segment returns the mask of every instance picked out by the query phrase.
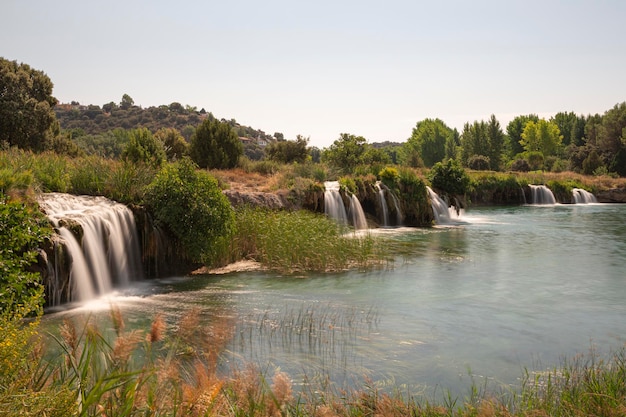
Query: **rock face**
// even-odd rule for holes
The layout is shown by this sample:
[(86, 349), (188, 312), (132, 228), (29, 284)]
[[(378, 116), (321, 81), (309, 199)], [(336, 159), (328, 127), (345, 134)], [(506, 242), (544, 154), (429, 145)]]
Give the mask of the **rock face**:
[(611, 189), (597, 192), (596, 199), (601, 203), (626, 203), (626, 191), (625, 187), (620, 189)]
[(235, 190), (226, 190), (222, 192), (229, 200), (232, 206), (236, 207), (248, 205), (255, 207), (261, 207), (273, 210), (285, 209), (290, 207), (290, 204), (284, 196), (274, 193), (256, 192), (243, 192)]

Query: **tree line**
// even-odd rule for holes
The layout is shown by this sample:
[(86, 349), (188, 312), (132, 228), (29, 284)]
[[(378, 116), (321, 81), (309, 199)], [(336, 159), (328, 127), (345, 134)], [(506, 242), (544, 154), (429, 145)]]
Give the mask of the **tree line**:
[[(119, 103), (111, 102), (101, 105), (59, 104), (52, 94), (53, 83), (44, 73), (27, 65), (0, 58), (0, 143), (36, 151), (49, 150), (70, 154), (96, 154), (104, 157), (143, 160), (150, 163), (189, 156), (202, 167), (225, 168), (236, 166), (240, 155), (256, 161), (264, 159), (285, 163), (324, 162), (346, 173), (361, 165), (379, 165), (392, 164), (430, 168), (439, 162), (453, 160), (461, 166), (476, 170), (513, 171), (545, 170), (550, 171), (573, 171), (589, 175), (608, 174), (626, 176), (626, 102), (617, 104), (603, 114), (581, 115), (571, 112), (560, 112), (548, 119), (532, 114), (516, 116), (504, 129), (493, 114), (488, 120), (466, 122), (461, 132), (448, 126), (443, 120), (427, 118), (417, 122), (408, 139), (403, 142), (368, 143), (366, 138), (344, 132), (326, 149), (308, 146), (309, 139), (299, 136), (294, 140), (285, 140), (283, 133), (276, 132), (272, 135), (240, 124), (235, 120), (217, 119), (209, 112), (175, 102), (170, 104), (143, 109), (126, 93)], [(241, 143), (240, 137), (256, 139)]]

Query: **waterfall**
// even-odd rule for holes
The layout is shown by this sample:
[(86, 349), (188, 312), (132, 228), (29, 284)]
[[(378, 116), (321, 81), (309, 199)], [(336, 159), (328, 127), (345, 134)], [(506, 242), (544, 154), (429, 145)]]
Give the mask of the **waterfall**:
[(348, 218), (344, 204), (341, 195), (339, 191), (340, 187), (338, 181), (329, 181), (324, 183), (325, 187), (324, 200), (325, 211), (326, 215), (333, 219), (338, 223), (342, 225), (348, 225)]
[(333, 219), (342, 225), (348, 225), (352, 226), (356, 229), (367, 229), (367, 224), (362, 207), (357, 197), (352, 194), (349, 201), (349, 208), (347, 212), (340, 192), (340, 184), (336, 181), (329, 181), (324, 183), (325, 187), (324, 201), (325, 211), (326, 215)]
[(381, 207), (382, 215), (382, 222), (384, 227), (388, 226), (389, 224), (388, 206), (386, 200), (385, 195), (385, 191), (382, 186), (380, 182), (376, 182), (376, 186), (378, 190), (378, 194)]
[(376, 184), (378, 191), (379, 200), (381, 208), (382, 214), (382, 223), (384, 227), (390, 226), (389, 212), (389, 208), (387, 200), (387, 196), (390, 196), (396, 216), (396, 225), (401, 225), (403, 221), (403, 216), (400, 207), (399, 201), (397, 197), (382, 183), (379, 180)]
[(368, 227), (364, 212), (360, 203), (356, 195), (352, 194), (350, 201), (350, 206), (349, 211), (351, 216), (352, 222), (353, 227), (357, 230), (367, 229)]
[(440, 225), (443, 224), (450, 224), (455, 222), (452, 220), (457, 220), (461, 212), (457, 213), (456, 209), (449, 207), (447, 202), (443, 200), (440, 196), (429, 187), (427, 186), (427, 191), (429, 195), (431, 201), (431, 205), (435, 219), (435, 223)]
[(573, 204), (582, 204), (597, 203), (597, 200), (593, 194), (583, 189), (577, 188), (572, 188), (573, 200)]
[[(67, 254), (71, 261), (69, 277), (69, 293), (67, 297), (69, 301), (84, 301), (112, 291), (114, 287), (127, 285), (131, 281), (142, 277), (142, 270), (139, 243), (133, 213), (125, 206), (103, 197), (77, 196), (58, 193), (49, 193), (40, 195), (39, 202), (61, 237)], [(59, 278), (55, 276), (53, 280), (58, 283)]]
[(399, 200), (394, 193), (390, 191), (389, 194), (391, 196), (394, 207), (396, 213), (396, 217), (397, 225), (399, 226), (403, 224), (403, 221), (404, 217), (402, 212), (400, 208), (400, 204)]
[(544, 185), (529, 185), (531, 192), (531, 205), (552, 205), (556, 204), (555, 198), (552, 192), (549, 188)]

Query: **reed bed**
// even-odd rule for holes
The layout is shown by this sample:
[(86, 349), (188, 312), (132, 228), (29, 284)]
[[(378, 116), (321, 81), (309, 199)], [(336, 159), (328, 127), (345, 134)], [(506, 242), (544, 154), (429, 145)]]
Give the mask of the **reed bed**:
[[(626, 347), (604, 357), (595, 351), (565, 361), (558, 367), (542, 372), (525, 371), (519, 388), (501, 388), (497, 391), (473, 384), (464, 398), (455, 398), (446, 393), (435, 399), (365, 379), (351, 387), (337, 387), (322, 379), (298, 381), (279, 369), (261, 368), (252, 364), (226, 368), (218, 366), (226, 347), (236, 336), (233, 331), (236, 324), (231, 318), (217, 318), (207, 325), (200, 319), (201, 311), (193, 308), (176, 322), (169, 322), (160, 314), (155, 315), (149, 328), (128, 330), (120, 311), (113, 305), (109, 321), (96, 324), (90, 317), (82, 321), (66, 319), (57, 332), (45, 339), (40, 337), (29, 357), (31, 363), (20, 376), (0, 385), (0, 416), (264, 416), (381, 416), (624, 416), (626, 412)], [(305, 306), (275, 317), (264, 313), (248, 320), (257, 333), (273, 332), (277, 340), (303, 336), (307, 344), (329, 336), (336, 324), (335, 337), (344, 330), (349, 340), (376, 323), (376, 311), (360, 312), (323, 313)], [(338, 364), (326, 363), (329, 368)]]
[(285, 211), (273, 211), (248, 207), (237, 210), (237, 233), (233, 240), (231, 253), (238, 259), (254, 259), (270, 269), (290, 273), (303, 273), (307, 271), (326, 272), (357, 268), (365, 269), (384, 264), (383, 249), (374, 238), (367, 234), (359, 236), (349, 233), (324, 216), (304, 211), (291, 212)]

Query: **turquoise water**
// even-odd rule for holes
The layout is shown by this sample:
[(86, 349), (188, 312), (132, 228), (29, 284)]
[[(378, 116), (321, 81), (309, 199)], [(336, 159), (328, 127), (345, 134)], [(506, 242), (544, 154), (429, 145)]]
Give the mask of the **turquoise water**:
[(82, 307), (45, 316), (50, 325), (67, 316), (91, 315), (107, 317), (110, 302), (120, 306), (132, 326), (147, 328), (155, 312), (164, 312), (172, 326), (183, 312), (198, 306), (207, 325), (226, 322), (235, 326), (234, 336), (222, 355), (224, 367), (251, 361), (271, 371), (278, 366), (298, 382), (322, 377), (342, 386), (367, 378), (382, 386), (405, 387), (412, 392), (447, 390), (463, 395), (472, 383), (517, 385), (524, 369), (542, 371), (559, 365), (562, 359), (595, 349), (606, 353), (625, 344), (626, 335), (626, 205), (580, 205), (530, 206), (468, 210), (459, 225), (426, 229), (385, 229), (374, 232), (393, 242), (396, 259), (389, 267), (377, 271), (282, 277), (273, 273), (242, 273), (219, 276), (202, 276), (142, 282), (122, 293)]

